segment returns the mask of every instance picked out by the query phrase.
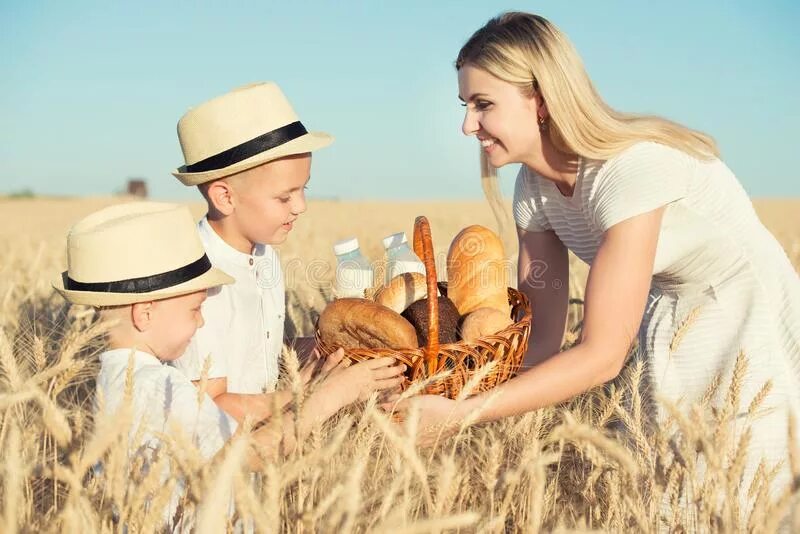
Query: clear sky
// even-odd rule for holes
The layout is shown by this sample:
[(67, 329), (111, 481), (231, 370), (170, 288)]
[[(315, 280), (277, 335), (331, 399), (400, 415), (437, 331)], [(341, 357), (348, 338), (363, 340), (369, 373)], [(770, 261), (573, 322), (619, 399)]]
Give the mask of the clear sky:
[[(0, 193), (30, 189), (39, 194), (104, 195), (120, 190), (128, 177), (146, 177), (153, 197), (168, 199), (199, 198), (196, 192), (179, 184), (169, 172), (183, 162), (174, 127), (185, 109), (242, 84), (271, 79), (281, 84), (307, 128), (332, 132), (338, 141), (315, 155), (309, 194), (313, 197), (436, 199), (480, 197), (477, 142), (459, 133), (463, 110), (458, 103), (454, 58), (469, 35), (494, 15), (512, 9), (534, 11), (550, 19), (572, 38), (601, 94), (618, 110), (656, 113), (710, 133), (719, 141), (724, 158), (752, 196), (800, 196), (800, 173), (795, 157), (800, 148), (800, 3), (795, 0), (703, 2), (580, 1), (498, 2), (491, 1), (235, 2), (33, 2), (0, 0)], [(511, 191), (515, 169), (502, 169), (504, 191)]]

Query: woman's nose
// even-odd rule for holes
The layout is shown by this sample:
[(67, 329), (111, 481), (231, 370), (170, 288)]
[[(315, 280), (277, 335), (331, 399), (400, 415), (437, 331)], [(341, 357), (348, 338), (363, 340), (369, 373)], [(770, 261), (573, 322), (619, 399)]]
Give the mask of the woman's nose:
[(462, 125), (462, 130), (463, 134), (468, 136), (477, 133), (479, 128), (479, 124), (475, 115), (475, 114), (468, 109), (465, 114), (465, 116)]

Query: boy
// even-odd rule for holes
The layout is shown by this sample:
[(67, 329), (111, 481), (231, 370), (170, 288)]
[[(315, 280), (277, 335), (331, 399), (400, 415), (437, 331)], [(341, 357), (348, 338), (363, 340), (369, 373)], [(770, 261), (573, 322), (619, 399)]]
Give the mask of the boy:
[[(278, 256), (271, 246), (285, 242), (295, 220), (306, 210), (304, 190), (310, 177), (311, 152), (329, 145), (334, 138), (325, 133), (307, 131), (276, 83), (267, 82), (244, 86), (190, 109), (178, 122), (178, 135), (186, 164), (172, 173), (186, 186), (197, 186), (207, 203), (208, 213), (197, 225), (206, 251), (214, 263), (233, 276), (235, 283), (211, 292), (203, 307), (206, 323), (195, 335), (185, 355), (174, 364), (196, 382), (207, 365), (207, 390), (217, 404), (240, 422), (246, 414), (257, 420), (268, 418), (274, 406), (282, 406), (292, 398), (288, 392), (274, 392), (279, 372), (279, 360), (283, 346), (285, 295), (283, 276)], [(314, 340), (302, 340), (297, 348), (301, 358), (311, 352)]]

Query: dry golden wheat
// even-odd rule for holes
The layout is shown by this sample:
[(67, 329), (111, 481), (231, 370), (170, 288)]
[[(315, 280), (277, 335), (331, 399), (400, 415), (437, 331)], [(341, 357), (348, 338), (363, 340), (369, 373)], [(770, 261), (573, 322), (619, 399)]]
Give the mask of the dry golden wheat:
[[(180, 497), (175, 517), (185, 526), (196, 525), (198, 531), (223, 531), (242, 521), (266, 532), (475, 532), (660, 531), (685, 532), (774, 531), (789, 514), (795, 530), (800, 529), (800, 450), (792, 423), (792, 446), (788, 456), (794, 482), (786, 491), (773, 496), (768, 489), (779, 471), (762, 463), (748, 486), (739, 488), (752, 432), (735, 435), (728, 423), (745, 408), (749, 418), (761, 412), (773, 388), (768, 382), (757, 392), (744, 392), (741, 385), (747, 366), (746, 354), (739, 354), (731, 376), (718, 376), (709, 386), (700, 406), (684, 406), (648, 396), (646, 367), (634, 351), (621, 377), (559, 406), (488, 424), (460, 428), (435, 449), (419, 450), (411, 441), (419, 429), (412, 415), (401, 428), (377, 407), (375, 399), (339, 414), (282, 458), (267, 456), (253, 478), (243, 465), (248, 435), (239, 436), (216, 460), (206, 465), (187, 435), (162, 435), (159, 455), (150, 463), (128, 456), (127, 443), (142, 438), (143, 429), (134, 429), (130, 406), (134, 375), (128, 370), (125, 401), (116, 417), (93, 417), (93, 381), (107, 325), (89, 308), (69, 307), (49, 288), (49, 280), (64, 268), (63, 239), (68, 226), (84, 215), (117, 199), (0, 201), (3, 216), (16, 220), (35, 212), (40, 220), (21, 235), (0, 224), (0, 247), (9, 252), (0, 264), (0, 465), (1, 531), (82, 532), (159, 531), (176, 495)], [(309, 336), (331, 290), (334, 241), (352, 234), (359, 238), (366, 255), (376, 260), (382, 256), (381, 237), (400, 230), (410, 233), (415, 215), (429, 214), (439, 265), (454, 234), (471, 223), (493, 227), (492, 214), (484, 203), (345, 203), (313, 201), (288, 242), (280, 247), (287, 278), (287, 334)], [(570, 254), (570, 300), (566, 345), (579, 341), (587, 267)], [(767, 220), (796, 266), (800, 265), (800, 220), (794, 206)], [(306, 396), (295, 351), (285, 353), (281, 385), (294, 393), (286, 412), (296, 417)], [(692, 310), (669, 346), (677, 351), (701, 312)], [(649, 420), (651, 400), (663, 406), (665, 420), (657, 426)], [(741, 508), (739, 496), (753, 499), (751, 508)], [(266, 426), (277, 430), (277, 417)]]

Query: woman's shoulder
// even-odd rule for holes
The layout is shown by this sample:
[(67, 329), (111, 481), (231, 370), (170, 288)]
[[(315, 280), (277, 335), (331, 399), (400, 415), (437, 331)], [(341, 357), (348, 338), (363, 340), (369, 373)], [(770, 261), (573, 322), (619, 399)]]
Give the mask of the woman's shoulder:
[(591, 160), (587, 162), (585, 174), (587, 183), (583, 185), (593, 192), (606, 188), (614, 188), (633, 181), (639, 186), (647, 184), (657, 185), (668, 179), (682, 183), (686, 181), (697, 161), (694, 157), (676, 148), (652, 141), (640, 141), (629, 146), (606, 160)]
[(692, 158), (690, 155), (676, 148), (660, 143), (653, 141), (639, 141), (624, 149), (606, 161), (604, 166), (606, 169), (620, 171), (628, 168), (635, 169), (642, 166), (667, 165), (680, 163)]
[(599, 163), (591, 174), (591, 183), (587, 184), (588, 192), (585, 199), (587, 207), (592, 214), (598, 227), (604, 231), (619, 222), (633, 216), (674, 202), (687, 196), (689, 183), (693, 172), (691, 167), (693, 158), (680, 150), (655, 142), (646, 141), (635, 143), (607, 160)]

